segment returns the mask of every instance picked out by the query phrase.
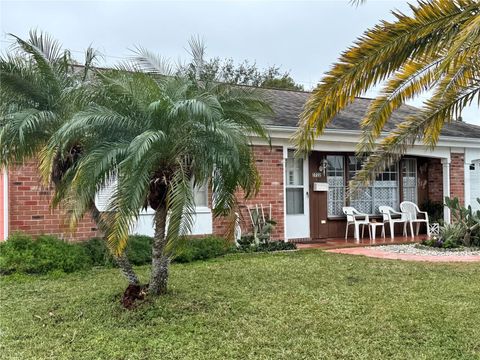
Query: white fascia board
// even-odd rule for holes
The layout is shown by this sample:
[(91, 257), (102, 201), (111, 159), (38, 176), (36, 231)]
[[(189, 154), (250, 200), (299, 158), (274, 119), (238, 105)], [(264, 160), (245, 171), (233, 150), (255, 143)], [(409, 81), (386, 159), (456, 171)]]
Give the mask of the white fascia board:
[[(326, 129), (320, 138), (316, 138), (316, 142), (329, 142), (327, 141), (338, 143), (338, 142), (353, 143), (357, 144), (360, 139), (361, 132), (357, 130), (348, 130)], [(441, 136), (437, 144), (437, 147), (454, 147), (463, 149), (464, 148), (476, 148), (480, 149), (480, 138), (465, 138), (446, 136)], [(279, 139), (290, 140), (298, 128), (297, 127), (275, 126), (266, 126), (273, 142), (274, 139)], [(415, 146), (419, 146), (424, 147), (421, 141), (417, 141)], [(379, 139), (380, 140), (389, 134), (384, 132)]]

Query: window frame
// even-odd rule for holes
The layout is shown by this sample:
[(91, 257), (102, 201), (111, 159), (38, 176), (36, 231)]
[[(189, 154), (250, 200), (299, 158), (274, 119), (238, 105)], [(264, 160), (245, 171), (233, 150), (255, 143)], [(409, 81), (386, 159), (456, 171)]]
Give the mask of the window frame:
[[(403, 180), (404, 179), (403, 164), (406, 161), (412, 161), (414, 165), (415, 177), (414, 193), (415, 197), (414, 200), (408, 199), (408, 201), (413, 201), (416, 205), (418, 202), (418, 163), (417, 158), (409, 157), (405, 157), (400, 160), (400, 168), (401, 190), (401, 200), (405, 202), (404, 189), (405, 191), (405, 186)], [(410, 188), (412, 187), (407, 187)]]
[[(405, 159), (411, 159), (415, 161), (415, 181), (416, 185), (415, 190), (415, 196), (418, 200), (418, 162), (416, 157), (407, 157), (401, 159), (395, 164), (396, 170), (396, 191), (397, 203), (394, 207), (398, 207), (401, 202), (404, 201), (403, 186), (403, 180), (402, 161)], [(350, 152), (324, 152), (325, 158), (328, 156), (342, 156), (344, 165), (344, 206), (350, 206), (351, 202), (351, 198), (346, 196), (349, 190), (350, 183), (349, 170), (349, 156), (355, 156), (355, 154)], [(343, 214), (333, 215), (328, 214), (329, 197), (327, 194), (327, 218), (331, 220), (338, 220), (346, 218)], [(369, 186), (371, 193), (371, 206), (374, 211), (375, 203), (374, 185), (375, 181)], [(376, 212), (368, 214), (372, 217), (380, 216), (380, 214)], [(328, 181), (328, 169), (327, 171), (327, 183)]]
[[(306, 212), (305, 189), (305, 178), (306, 180), (305, 173), (305, 159), (301, 158), (289, 157), (290, 154), (294, 153), (295, 149), (287, 149), (287, 156), (285, 160), (285, 169), (284, 173), (285, 189), (285, 214), (289, 216), (296, 216), (294, 215), (304, 216)], [(290, 185), (288, 179), (289, 181), (288, 174), (288, 159), (294, 160), (294, 165), (297, 160), (301, 160), (301, 165), (300, 169), (302, 184), (300, 185)], [(289, 189), (297, 190), (301, 190), (302, 211), (298, 212), (288, 213), (288, 198), (287, 194)], [(294, 167), (294, 171), (299, 170)]]
[(199, 206), (196, 200), (195, 203), (195, 208), (197, 212), (202, 210), (210, 210), (209, 203), (209, 193), (208, 182), (197, 187), (193, 187), (193, 194), (195, 199), (199, 193), (199, 192), (203, 192), (204, 193), (203, 197), (204, 203), (200, 204)]

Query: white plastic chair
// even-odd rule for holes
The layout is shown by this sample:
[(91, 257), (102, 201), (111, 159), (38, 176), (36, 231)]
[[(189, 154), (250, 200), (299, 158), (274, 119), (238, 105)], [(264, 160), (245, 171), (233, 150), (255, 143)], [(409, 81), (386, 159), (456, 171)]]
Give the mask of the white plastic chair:
[(389, 225), (391, 237), (392, 241), (394, 238), (394, 232), (395, 224), (400, 223), (404, 223), (403, 230), (403, 236), (407, 236), (407, 225), (409, 218), (409, 214), (402, 212), (395, 211), (392, 207), (386, 206), (379, 206), (379, 210), (382, 215), (384, 223), (388, 223)]
[[(345, 236), (346, 240), (348, 236), (348, 229), (350, 225), (354, 225), (354, 237), (358, 243), (360, 241), (359, 232), (359, 228), (362, 224), (362, 237), (363, 239), (365, 225), (368, 226), (369, 224), (369, 215), (360, 212), (352, 207), (343, 207), (342, 210), (345, 215), (346, 215), (347, 219), (346, 231)], [(364, 218), (359, 221), (358, 217)]]
[[(424, 211), (420, 211), (419, 207), (415, 203), (407, 201), (405, 201), (400, 204), (400, 208), (402, 212), (407, 213), (409, 217), (408, 221), (409, 221), (412, 237), (414, 237), (413, 227), (413, 223), (416, 223), (416, 235), (419, 236), (419, 227), (421, 223), (426, 223), (427, 235), (430, 236), (429, 222), (428, 213)], [(418, 217), (419, 214), (423, 214), (423, 218)]]

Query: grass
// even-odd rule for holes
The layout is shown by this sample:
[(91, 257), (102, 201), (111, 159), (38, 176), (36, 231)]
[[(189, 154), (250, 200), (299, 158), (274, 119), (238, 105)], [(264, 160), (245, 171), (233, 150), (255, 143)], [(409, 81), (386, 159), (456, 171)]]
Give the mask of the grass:
[[(170, 292), (167, 296), (143, 305), (133, 311), (123, 311), (119, 304), (119, 296), (126, 285), (116, 269), (96, 269), (90, 272), (51, 276), (8, 276), (1, 279), (0, 359), (296, 359), (480, 359), (480, 266), (476, 264), (432, 264), (391, 261), (327, 253), (313, 250), (287, 253), (234, 255), (208, 261), (185, 264), (174, 264), (171, 268)], [(149, 267), (137, 268), (143, 278), (147, 279)]]

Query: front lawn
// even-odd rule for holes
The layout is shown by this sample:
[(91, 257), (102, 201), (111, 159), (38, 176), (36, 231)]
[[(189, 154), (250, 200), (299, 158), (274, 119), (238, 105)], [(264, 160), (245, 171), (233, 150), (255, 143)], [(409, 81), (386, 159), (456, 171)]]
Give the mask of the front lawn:
[[(90, 272), (42, 276), (9, 276), (1, 278), (0, 359), (275, 359), (480, 359), (480, 264), (450, 264), (446, 265), (390, 261), (312, 251), (300, 251), (291, 253), (234, 255), (209, 261), (186, 264), (174, 264), (171, 268), (170, 294), (153, 303), (142, 305), (134, 311), (125, 311), (120, 307), (119, 296), (126, 285), (116, 269), (96, 269)], [(139, 273), (145, 280), (149, 272), (147, 267), (139, 267)]]

